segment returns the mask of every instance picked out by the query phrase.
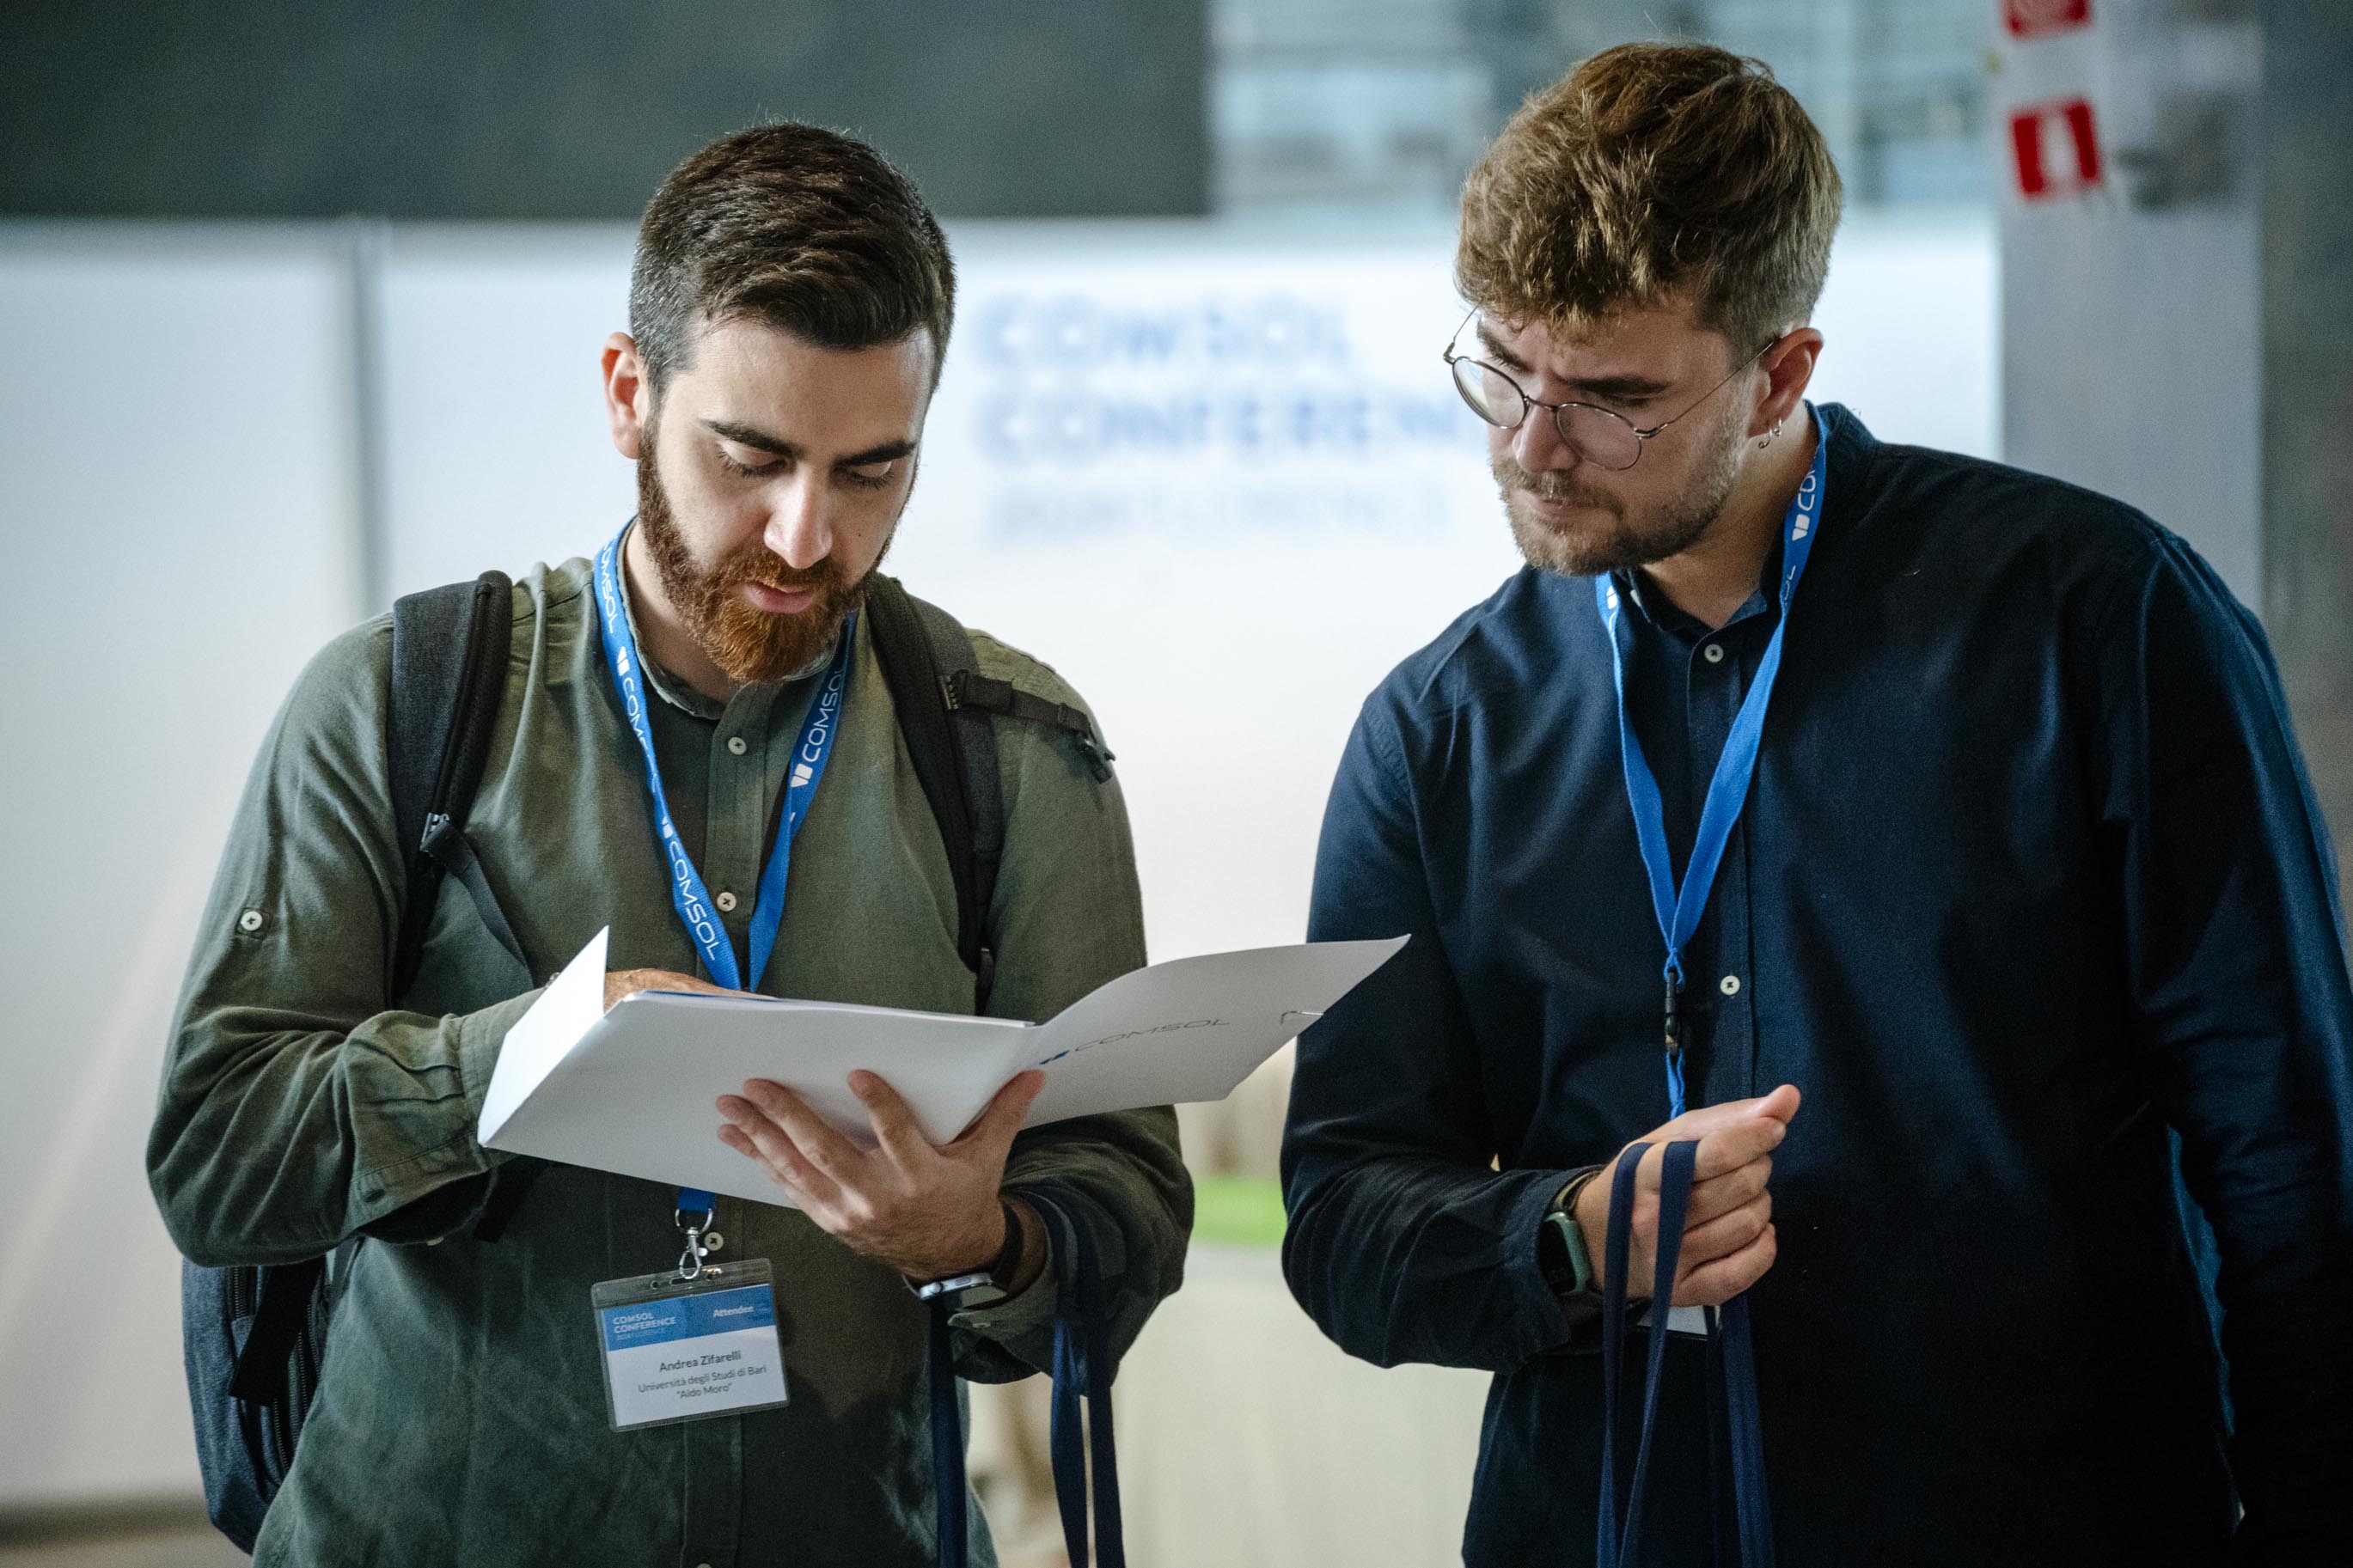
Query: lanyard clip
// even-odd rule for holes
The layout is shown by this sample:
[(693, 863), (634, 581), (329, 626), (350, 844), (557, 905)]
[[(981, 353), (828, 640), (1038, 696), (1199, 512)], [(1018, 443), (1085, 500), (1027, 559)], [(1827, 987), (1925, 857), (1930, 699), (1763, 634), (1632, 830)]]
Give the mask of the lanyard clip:
[(715, 1208), (705, 1208), (698, 1210), (674, 1209), (674, 1220), (685, 1235), (685, 1246), (677, 1264), (677, 1279), (681, 1282), (692, 1281), (702, 1272), (709, 1249), (702, 1245), (702, 1236), (709, 1228), (715, 1215)]
[(1683, 1116), (1685, 1107), (1682, 1026), (1678, 1001), (1682, 979), (1680, 963), (1671, 963), (1666, 972), (1663, 997), (1663, 1042), (1670, 1118)]

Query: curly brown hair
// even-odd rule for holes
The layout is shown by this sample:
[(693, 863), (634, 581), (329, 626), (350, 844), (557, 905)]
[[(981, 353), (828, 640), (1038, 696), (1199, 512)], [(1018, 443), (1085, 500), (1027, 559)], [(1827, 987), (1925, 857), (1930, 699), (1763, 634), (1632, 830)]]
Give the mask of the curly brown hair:
[(786, 122), (748, 129), (714, 142), (681, 163), (664, 181), (643, 215), (632, 272), (628, 321), (657, 395), (685, 362), (702, 329), (733, 317), (753, 317), (823, 349), (860, 349), (896, 342), (920, 328), (931, 333), (935, 385), (954, 320), (953, 262), (941, 227), (910, 179), (867, 144), (819, 127)]
[(1697, 321), (1745, 352), (1806, 321), (1821, 289), (1842, 203), (1841, 183), (1818, 128), (1762, 62), (1702, 45), (1627, 44), (1591, 57), (1556, 85), (1531, 96), (1475, 166), (1465, 184), (1455, 279), (1466, 301), (1505, 322), (1544, 321), (1577, 330), (1622, 309), (1652, 307), (1687, 289), (1695, 296)]

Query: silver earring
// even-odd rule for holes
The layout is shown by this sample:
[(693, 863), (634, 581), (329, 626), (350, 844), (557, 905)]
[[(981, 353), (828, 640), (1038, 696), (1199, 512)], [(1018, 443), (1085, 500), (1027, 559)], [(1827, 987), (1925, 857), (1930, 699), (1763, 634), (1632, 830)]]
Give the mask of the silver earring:
[(1766, 436), (1757, 442), (1757, 448), (1761, 450), (1768, 447), (1773, 439), (1779, 434), (1783, 422), (1778, 420)]

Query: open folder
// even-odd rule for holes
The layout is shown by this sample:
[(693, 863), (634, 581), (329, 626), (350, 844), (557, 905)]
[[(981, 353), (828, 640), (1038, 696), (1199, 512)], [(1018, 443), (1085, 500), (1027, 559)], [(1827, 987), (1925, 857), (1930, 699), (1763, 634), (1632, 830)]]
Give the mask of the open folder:
[(1407, 939), (1314, 943), (1179, 959), (1132, 973), (1105, 984), (1043, 1024), (752, 996), (647, 991), (603, 1010), (608, 932), (599, 931), (506, 1036), (478, 1127), (480, 1142), (495, 1149), (772, 1204), (790, 1202), (763, 1167), (718, 1142), (717, 1098), (759, 1078), (790, 1087), (832, 1124), (864, 1145), (872, 1142), (869, 1116), (846, 1084), (851, 1070), (871, 1069), (898, 1089), (934, 1143), (955, 1138), (1013, 1075), (1035, 1066), (1047, 1077), (1025, 1126), (1156, 1104), (1218, 1100), (1401, 948)]

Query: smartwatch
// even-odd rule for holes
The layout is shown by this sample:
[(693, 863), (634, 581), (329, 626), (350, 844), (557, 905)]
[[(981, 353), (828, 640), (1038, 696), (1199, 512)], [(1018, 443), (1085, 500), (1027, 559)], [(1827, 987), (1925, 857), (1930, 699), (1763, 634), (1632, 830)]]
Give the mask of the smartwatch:
[(1575, 1201), (1595, 1172), (1576, 1178), (1564, 1188), (1542, 1219), (1538, 1237), (1538, 1262), (1546, 1281), (1556, 1296), (1564, 1297), (1592, 1294), (1599, 1287), (1598, 1272), (1592, 1267), (1581, 1229), (1573, 1213)]
[(985, 1269), (963, 1271), (926, 1281), (907, 1281), (918, 1300), (939, 1304), (951, 1312), (982, 1310), (1009, 1300), (1023, 1255), (1023, 1231), (1010, 1201), (1000, 1196), (1000, 1207), (1006, 1225), (1005, 1238), (996, 1258)]

